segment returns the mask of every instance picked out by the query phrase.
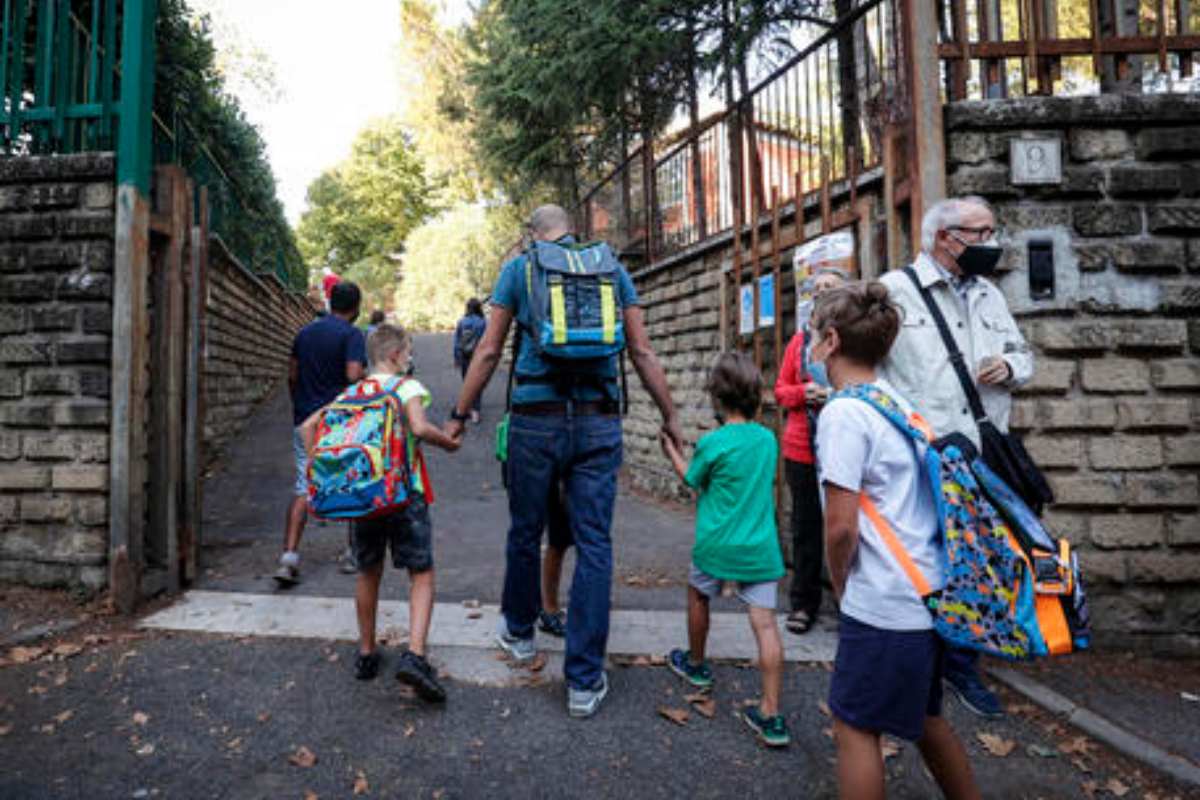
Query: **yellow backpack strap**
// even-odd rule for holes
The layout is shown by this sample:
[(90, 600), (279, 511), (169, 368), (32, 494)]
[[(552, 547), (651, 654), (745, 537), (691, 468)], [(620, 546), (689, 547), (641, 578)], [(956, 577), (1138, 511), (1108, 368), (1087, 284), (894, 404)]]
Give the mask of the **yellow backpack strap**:
[(564, 289), (562, 283), (551, 283), (549, 288), (551, 305), (552, 340), (554, 344), (565, 344), (567, 340), (567, 326)]
[(602, 333), (602, 340), (604, 344), (611, 344), (615, 342), (616, 326), (616, 308), (615, 287), (611, 281), (602, 281), (599, 286), (600, 290)]
[(913, 561), (895, 533), (893, 528), (881, 514), (875, 504), (864, 493), (860, 493), (860, 505), (878, 532), (891, 553), (911, 581), (920, 596), (925, 599), (932, 592), (927, 580)]

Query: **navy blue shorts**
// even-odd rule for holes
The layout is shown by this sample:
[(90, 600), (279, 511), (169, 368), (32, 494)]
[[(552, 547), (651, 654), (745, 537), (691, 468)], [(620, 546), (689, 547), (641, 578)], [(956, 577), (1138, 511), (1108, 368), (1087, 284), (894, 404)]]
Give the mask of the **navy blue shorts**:
[(839, 625), (839, 639), (829, 697), (829, 707), (836, 718), (859, 730), (888, 734), (915, 742), (923, 736), (925, 717), (942, 715), (942, 684), (944, 645), (934, 630), (893, 631), (876, 628), (841, 614)]

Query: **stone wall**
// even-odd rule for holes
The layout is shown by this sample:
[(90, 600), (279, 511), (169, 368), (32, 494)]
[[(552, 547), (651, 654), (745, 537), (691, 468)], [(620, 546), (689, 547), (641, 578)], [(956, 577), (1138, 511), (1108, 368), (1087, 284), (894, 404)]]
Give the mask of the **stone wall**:
[(205, 445), (212, 453), (240, 431), (256, 405), (286, 377), (293, 338), (302, 326), (314, 318), (314, 309), (303, 296), (289, 291), (272, 275), (253, 274), (246, 269), (218, 238), (213, 237), (209, 250), (206, 344), (204, 362)]
[[(39, 585), (80, 585), (98, 589), (107, 582), (112, 300), (115, 160), (110, 153), (61, 157), (0, 158), (0, 580)], [(311, 306), (272, 277), (250, 274), (215, 237), (210, 244), (206, 305), (204, 440), (211, 453), (239, 431), (256, 405), (285, 378), (292, 337), (315, 315)]]
[[(1058, 500), (1048, 514), (1051, 526), (1077, 544), (1093, 601), (1093, 613), (1100, 640), (1139, 643), (1166, 650), (1200, 653), (1200, 318), (1200, 96), (1111, 96), (1088, 98), (1040, 98), (947, 106), (948, 187), (951, 194), (982, 194), (993, 202), (1000, 222), (1008, 230), (1007, 273), (1000, 283), (1037, 357), (1036, 377), (1015, 402), (1012, 425), (1024, 433), (1031, 453), (1050, 476)], [(1023, 135), (1060, 139), (1063, 171), (1061, 185), (1016, 188), (1009, 181), (1009, 140)], [(1031, 299), (1026, 259), (1029, 241), (1048, 242), (1054, 257), (1054, 297)]]
[(64, 157), (0, 158), (0, 579), (36, 584), (81, 584), (94, 587), (104, 584), (107, 552), (111, 299), (114, 221), (114, 159), (110, 153)]

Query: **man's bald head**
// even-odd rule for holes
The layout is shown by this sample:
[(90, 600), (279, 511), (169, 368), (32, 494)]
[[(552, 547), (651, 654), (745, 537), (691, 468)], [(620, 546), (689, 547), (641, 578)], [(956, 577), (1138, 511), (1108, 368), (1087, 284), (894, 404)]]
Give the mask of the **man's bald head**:
[(554, 241), (571, 232), (571, 219), (567, 212), (558, 205), (548, 204), (536, 209), (531, 215), (529, 225), (535, 238), (544, 241)]

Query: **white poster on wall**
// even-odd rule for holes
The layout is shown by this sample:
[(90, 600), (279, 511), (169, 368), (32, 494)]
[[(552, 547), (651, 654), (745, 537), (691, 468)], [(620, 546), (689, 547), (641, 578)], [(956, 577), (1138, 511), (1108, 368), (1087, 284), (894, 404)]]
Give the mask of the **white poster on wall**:
[(745, 284), (740, 287), (739, 310), (739, 334), (744, 335), (752, 334), (755, 329), (754, 284)]

